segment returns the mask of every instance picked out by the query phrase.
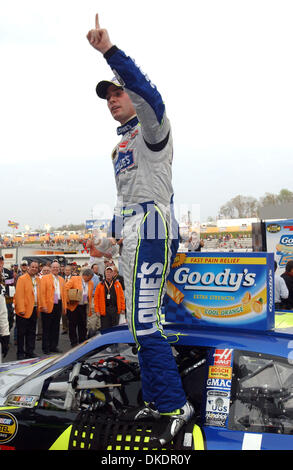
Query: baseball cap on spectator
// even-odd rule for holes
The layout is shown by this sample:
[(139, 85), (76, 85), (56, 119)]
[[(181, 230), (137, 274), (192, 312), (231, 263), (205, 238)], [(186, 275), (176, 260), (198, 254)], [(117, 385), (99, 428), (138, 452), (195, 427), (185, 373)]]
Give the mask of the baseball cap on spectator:
[(28, 265), (28, 262), (25, 260), (21, 262), (21, 265)]

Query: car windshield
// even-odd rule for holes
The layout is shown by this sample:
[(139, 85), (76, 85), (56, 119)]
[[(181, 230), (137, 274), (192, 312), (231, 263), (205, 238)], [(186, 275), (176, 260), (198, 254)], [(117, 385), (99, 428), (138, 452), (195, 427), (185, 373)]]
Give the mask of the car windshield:
[[(111, 408), (132, 402), (137, 405), (137, 399), (140, 395), (140, 373), (137, 354), (137, 349), (134, 344), (115, 343), (102, 346), (83, 355), (77, 360), (57, 370), (56, 372), (45, 379), (40, 397), (39, 404), (39, 408), (78, 411), (89, 409), (98, 409), (110, 406)], [(111, 404), (114, 399), (115, 405)]]
[[(71, 356), (75, 359), (73, 360), (78, 360), (78, 358), (83, 355), (78, 351), (83, 349), (85, 343), (82, 343), (62, 354), (54, 356), (51, 361), (47, 362), (41, 367), (13, 384), (9, 389), (5, 391), (5, 396), (11, 393), (17, 388), (45, 373), (54, 366), (54, 370), (58, 369), (58, 363), (60, 363), (61, 368), (65, 359)], [(92, 342), (96, 338), (90, 338), (86, 343)]]

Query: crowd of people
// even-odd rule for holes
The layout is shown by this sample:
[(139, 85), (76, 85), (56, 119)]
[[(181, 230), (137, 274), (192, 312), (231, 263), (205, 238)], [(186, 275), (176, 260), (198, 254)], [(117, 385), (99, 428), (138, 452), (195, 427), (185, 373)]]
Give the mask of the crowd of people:
[(62, 247), (74, 249), (80, 249), (86, 241), (87, 240), (81, 239), (72, 239), (68, 238), (62, 239), (58, 238), (54, 239), (50, 239), (43, 241), (41, 241), (40, 245), (44, 248), (57, 248)]
[[(61, 264), (56, 260), (42, 264), (34, 260), (30, 261), (23, 260), (20, 266), (14, 265), (10, 269), (4, 268), (4, 259), (0, 256), (0, 334), (2, 354), (5, 358), (12, 342), (16, 345), (16, 356), (18, 360), (35, 357), (35, 350), (36, 340), (42, 340), (42, 353), (47, 354), (62, 352), (58, 346), (60, 334), (68, 334), (71, 347), (81, 343), (87, 338), (97, 334), (102, 330), (125, 322), (125, 303), (123, 278), (119, 273), (114, 261), (110, 258), (105, 258), (103, 270), (95, 262), (91, 265)], [(13, 339), (11, 332), (14, 326)]]
[(211, 247), (219, 250), (226, 249), (245, 249), (252, 250), (252, 237), (247, 234), (240, 235), (240, 234), (234, 235), (231, 233), (224, 234), (216, 234), (212, 235), (204, 234), (203, 233), (202, 238), (208, 250)]

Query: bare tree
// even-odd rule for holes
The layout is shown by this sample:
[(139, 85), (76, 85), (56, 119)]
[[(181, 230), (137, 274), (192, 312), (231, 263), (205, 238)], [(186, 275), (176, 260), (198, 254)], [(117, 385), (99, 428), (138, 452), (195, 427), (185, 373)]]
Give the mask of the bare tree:
[(258, 212), (259, 203), (258, 203), (257, 199), (250, 196), (237, 195), (221, 207), (219, 213), (219, 218), (241, 218), (256, 217)]

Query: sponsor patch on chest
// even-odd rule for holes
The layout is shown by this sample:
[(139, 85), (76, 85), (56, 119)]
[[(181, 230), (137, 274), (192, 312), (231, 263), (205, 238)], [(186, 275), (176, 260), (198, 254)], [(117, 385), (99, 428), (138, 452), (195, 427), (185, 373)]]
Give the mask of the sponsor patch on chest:
[(131, 168), (135, 165), (134, 152), (131, 148), (126, 151), (119, 151), (117, 159), (115, 163), (114, 162), (115, 171), (115, 175), (117, 176), (121, 173)]

